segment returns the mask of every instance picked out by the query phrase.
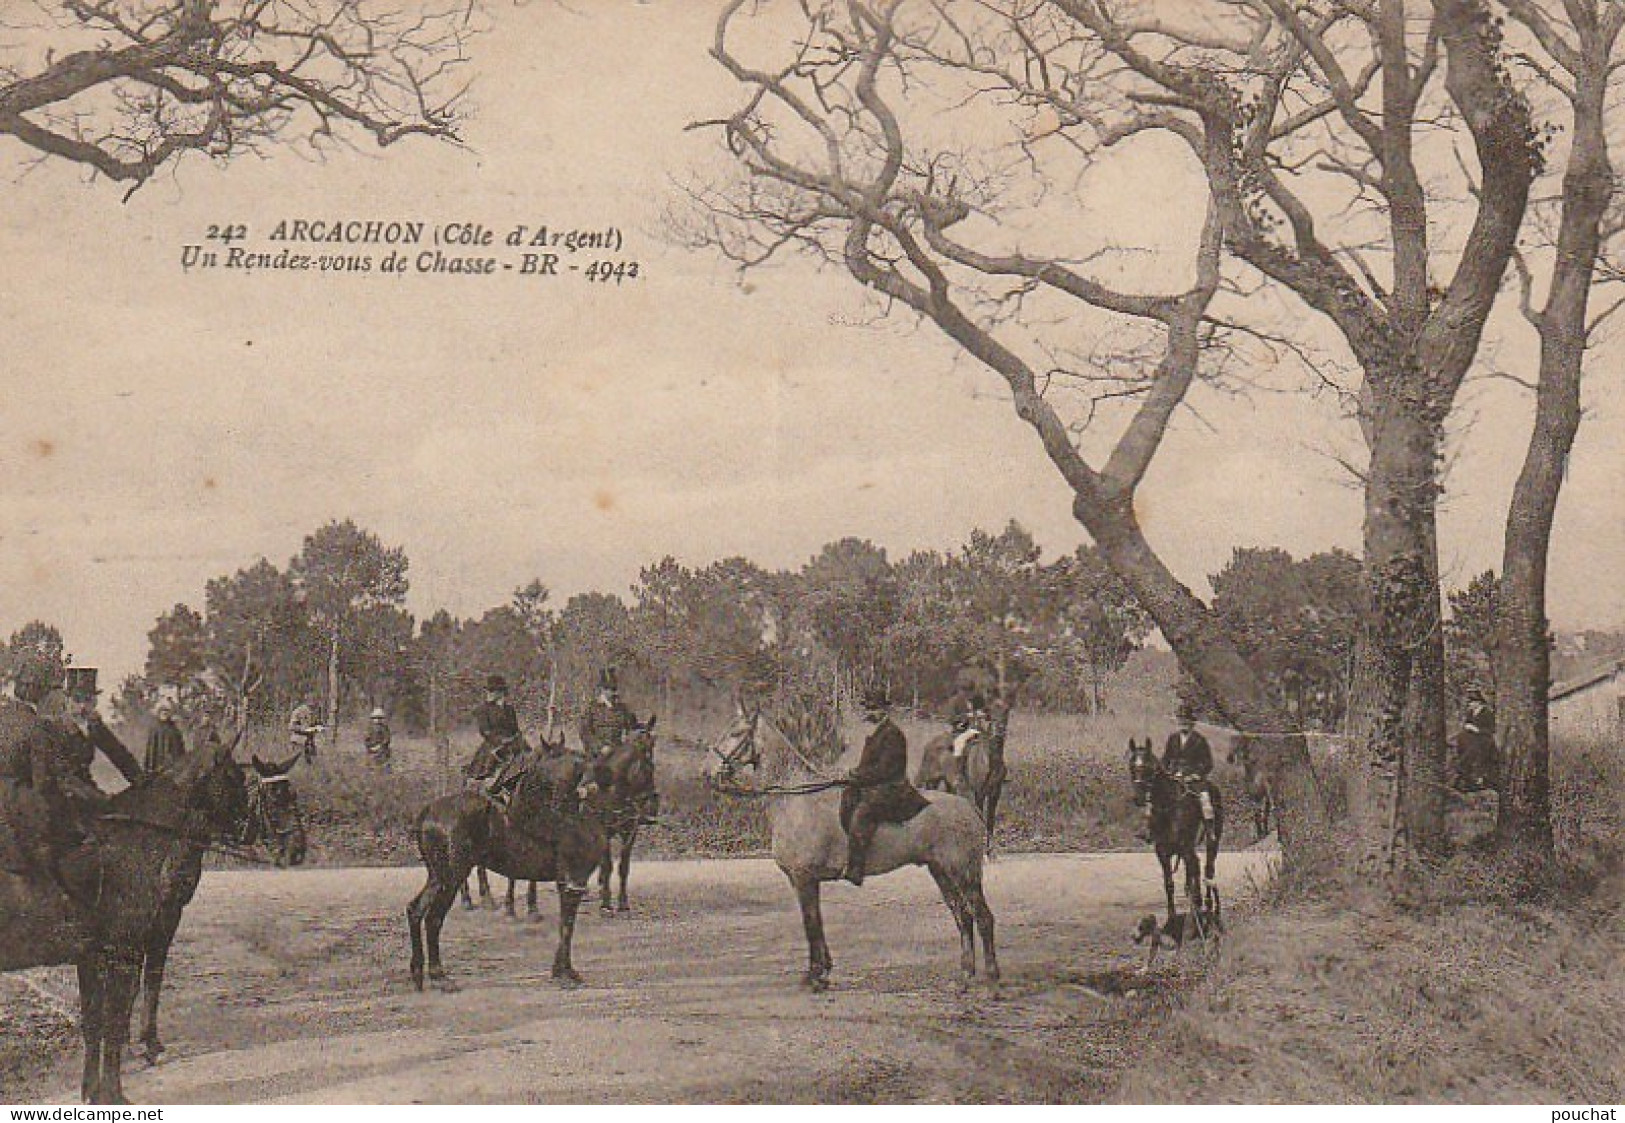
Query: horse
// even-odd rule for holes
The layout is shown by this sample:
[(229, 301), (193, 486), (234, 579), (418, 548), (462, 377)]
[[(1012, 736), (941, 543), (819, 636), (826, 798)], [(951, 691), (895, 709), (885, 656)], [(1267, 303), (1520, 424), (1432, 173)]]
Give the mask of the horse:
[(1184, 863), (1187, 900), (1192, 914), (1201, 909), (1203, 900), (1202, 885), (1203, 869), (1197, 861), (1197, 847), (1205, 841), (1206, 855), (1205, 876), (1210, 882), (1215, 876), (1215, 866), (1223, 825), (1222, 803), (1217, 788), (1210, 789), (1214, 818), (1210, 825), (1204, 820), (1198, 796), (1178, 777), (1164, 769), (1160, 760), (1153, 753), (1150, 738), (1139, 744), (1131, 737), (1128, 754), (1130, 778), (1134, 788), (1136, 805), (1143, 806), (1150, 800), (1152, 841), (1161, 866), (1170, 922), (1176, 915), (1172, 869), (1176, 861)]
[[(593, 762), (597, 791), (587, 799), (587, 809), (598, 818), (606, 832), (599, 872), (600, 912), (608, 916), (629, 911), (627, 884), (632, 852), (644, 813), (646, 797), (654, 791), (653, 757), (655, 716), (646, 723), (635, 725), (621, 745), (613, 747)], [(610, 885), (613, 862), (612, 842), (619, 838), (619, 891), (616, 903), (612, 907)]]
[[(719, 791), (765, 798), (771, 830), (773, 858), (798, 895), (810, 962), (802, 983), (815, 992), (826, 991), (834, 964), (822, 924), (820, 884), (841, 878), (846, 862), (848, 840), (839, 819), (841, 781), (825, 778), (779, 728), (759, 711), (742, 713), (712, 748), (714, 758), (708, 758), (708, 778)], [(985, 979), (995, 987), (999, 978), (994, 916), (984, 896), (982, 875), (984, 827), (972, 803), (952, 793), (929, 792), (928, 805), (906, 823), (881, 825), (875, 837), (866, 865), (871, 878), (911, 864), (927, 866), (960, 932), (962, 980), (968, 984), (976, 978), (976, 934), (981, 934)], [(738, 776), (747, 769), (754, 771), (756, 787), (739, 787)]]
[(229, 744), (201, 748), (111, 797), (107, 808), (93, 823), (100, 862), (94, 908), (81, 909), (53, 883), (0, 871), (0, 971), (73, 963), (77, 967), (84, 1049), (81, 1096), (89, 1104), (123, 1104), (122, 1066), (137, 986), (145, 964), (156, 966), (150, 1000), (155, 1011), (162, 959), (195, 882), (188, 885), (194, 865), (200, 868), (202, 850), (219, 840), (240, 843), (249, 830), (249, 801), (244, 773), (231, 755), (242, 736), (241, 728)]
[(514, 880), (556, 880), (560, 906), (559, 941), (552, 968), (553, 978), (568, 985), (582, 981), (570, 962), (575, 919), (591, 873), (599, 866), (606, 843), (602, 826), (593, 815), (581, 812), (560, 796), (574, 796), (576, 801), (591, 795), (593, 786), (576, 757), (538, 758), (520, 777), (506, 812), (481, 791), (450, 794), (430, 802), (420, 813), (415, 834), (427, 874), (426, 884), (406, 908), (411, 950), (410, 972), (415, 988), (423, 991), (426, 935), (428, 978), (445, 990), (454, 990), (442, 966), (439, 938), (446, 915), (472, 870), (479, 865)]
[(1267, 774), (1253, 752), (1250, 739), (1244, 736), (1237, 736), (1231, 745), (1226, 756), (1227, 763), (1239, 765), (1242, 772), (1243, 789), (1251, 801), (1255, 841), (1264, 839), (1269, 833), (1271, 820), (1274, 814), (1273, 800)]
[(978, 811), (985, 828), (985, 853), (990, 857), (993, 852), (996, 812), (1007, 772), (1003, 756), (1004, 740), (1009, 715), (1006, 709), (1002, 723), (994, 717), (975, 723), (975, 732), (960, 758), (953, 755), (954, 733), (941, 732), (926, 743), (916, 773), (915, 786), (921, 790), (943, 790), (969, 799)]
[[(248, 780), (249, 813), (245, 833), (235, 842), (244, 847), (262, 843), (277, 867), (301, 865), (306, 857), (306, 834), (288, 775), (298, 757), (283, 766), (266, 764), (256, 756), (252, 760), (255, 776)], [(137, 1040), (147, 1064), (157, 1064), (165, 1050), (158, 1029), (158, 1014), (167, 958), (179, 925), (183, 909), (192, 899), (201, 880), (205, 846), (194, 845), (184, 861), (175, 866), (158, 922), (148, 942), (141, 970), (142, 1028)]]
[(250, 785), (253, 831), (248, 841), (262, 841), (277, 867), (298, 866), (305, 861), (307, 847), (307, 835), (290, 779), (290, 774), (299, 757), (280, 765), (268, 763), (255, 756), (251, 760), (254, 773)]

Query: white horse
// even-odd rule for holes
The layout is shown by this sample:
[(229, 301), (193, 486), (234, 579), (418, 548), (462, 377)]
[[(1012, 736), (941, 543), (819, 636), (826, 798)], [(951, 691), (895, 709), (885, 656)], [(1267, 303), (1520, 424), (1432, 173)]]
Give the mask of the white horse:
[[(817, 992), (826, 989), (833, 962), (824, 933), (820, 902), (820, 884), (841, 878), (849, 846), (838, 816), (842, 783), (825, 775), (760, 711), (741, 715), (713, 747), (707, 773), (717, 790), (766, 798), (774, 859), (797, 892), (809, 949), (809, 967), (803, 982)], [(935, 879), (961, 937), (961, 966), (966, 983), (976, 976), (976, 932), (981, 933), (985, 978), (991, 985), (998, 982), (994, 916), (983, 894), (982, 871), (985, 828), (974, 806), (961, 796), (940, 792), (926, 792), (929, 805), (905, 823), (880, 826), (865, 864), (871, 878), (908, 865), (925, 865)], [(739, 774), (748, 769), (755, 772), (753, 786), (742, 786)]]

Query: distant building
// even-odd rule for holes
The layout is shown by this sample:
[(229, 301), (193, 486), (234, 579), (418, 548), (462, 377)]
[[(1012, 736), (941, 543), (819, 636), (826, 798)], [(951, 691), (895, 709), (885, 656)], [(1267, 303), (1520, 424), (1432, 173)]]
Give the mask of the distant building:
[(1593, 669), (1588, 673), (1554, 685), (1549, 694), (1549, 726), (1553, 735), (1599, 735), (1615, 737), (1625, 733), (1625, 660), (1618, 660)]

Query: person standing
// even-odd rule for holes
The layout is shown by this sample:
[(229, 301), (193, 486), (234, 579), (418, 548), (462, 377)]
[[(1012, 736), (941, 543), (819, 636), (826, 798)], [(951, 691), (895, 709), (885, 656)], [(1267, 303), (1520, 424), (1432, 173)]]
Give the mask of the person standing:
[(155, 712), (157, 721), (148, 735), (143, 765), (147, 772), (156, 772), (184, 756), (186, 751), (184, 737), (174, 718), (174, 705), (166, 698), (158, 703)]
[(317, 736), (324, 728), (318, 718), (313, 698), (307, 695), (294, 709), (289, 720), (290, 749), (295, 758), (303, 757), (307, 764), (315, 765), (317, 757)]
[(387, 722), (385, 711), (380, 707), (375, 707), (371, 712), (368, 726), (364, 739), (364, 748), (370, 763), (387, 771), (390, 766), (392, 751), (391, 744), (392, 734)]

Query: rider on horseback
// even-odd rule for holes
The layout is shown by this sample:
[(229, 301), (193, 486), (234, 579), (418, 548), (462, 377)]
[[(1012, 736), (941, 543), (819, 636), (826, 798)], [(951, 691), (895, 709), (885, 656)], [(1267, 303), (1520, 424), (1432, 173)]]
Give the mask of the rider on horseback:
[[(580, 725), (580, 736), (583, 747), (590, 758), (598, 759), (612, 755), (624, 745), (627, 735), (640, 725), (635, 713), (619, 698), (617, 675), (613, 667), (606, 667), (600, 672), (597, 695), (582, 714)], [(648, 791), (640, 797), (640, 818), (645, 823), (655, 823), (659, 812), (659, 796), (652, 783), (654, 765), (651, 742), (643, 751), (645, 765), (649, 768), (650, 784)]]
[(906, 821), (928, 804), (924, 797), (907, 781), (907, 739), (889, 715), (890, 700), (882, 689), (872, 689), (865, 694), (863, 705), (865, 719), (876, 724), (866, 740), (858, 765), (847, 774), (840, 807), (840, 820), (848, 835), (848, 858), (842, 876), (854, 885), (861, 885), (865, 876), (868, 850), (881, 823)]
[(487, 678), (485, 699), (476, 712), (476, 721), (482, 740), (479, 748), (464, 768), (465, 774), (475, 781), (483, 781), (485, 793), (500, 804), (522, 770), (521, 762), (526, 746), (520, 730), (516, 710), (508, 700), (506, 679), (500, 674), (492, 674)]
[(0, 839), (0, 858), (11, 856), (10, 865), (26, 876), (43, 876), (81, 906), (93, 903), (100, 874), (99, 848), (89, 825), (108, 806), (108, 797), (91, 779), (91, 767), (98, 750), (133, 784), (143, 773), (134, 756), (102, 722), (96, 710), (96, 669), (79, 667), (67, 669), (67, 708), (63, 717), (42, 716), (61, 707), (60, 698), (52, 699), (51, 671), (42, 662), (31, 660), (18, 669), (14, 683), (14, 698), (0, 705), (0, 818), (8, 829)]
[(1208, 777), (1214, 765), (1211, 747), (1204, 737), (1195, 728), (1194, 710), (1189, 703), (1181, 703), (1177, 714), (1178, 730), (1167, 740), (1162, 761), (1163, 768), (1197, 795), (1201, 806), (1204, 822), (1211, 826), (1214, 820), (1214, 809)]

